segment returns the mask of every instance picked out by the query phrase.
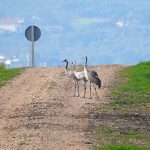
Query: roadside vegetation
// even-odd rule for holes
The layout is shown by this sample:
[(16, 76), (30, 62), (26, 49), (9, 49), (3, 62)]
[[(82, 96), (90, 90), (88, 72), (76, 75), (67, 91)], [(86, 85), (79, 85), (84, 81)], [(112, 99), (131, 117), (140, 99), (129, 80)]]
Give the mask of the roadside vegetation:
[(147, 147), (141, 147), (134, 145), (111, 145), (104, 147), (100, 148), (96, 148), (96, 150), (149, 150), (149, 148)]
[(18, 75), (22, 73), (20, 72), (24, 69), (20, 68), (15, 68), (7, 69), (5, 65), (3, 63), (1, 64), (0, 65), (0, 88), (6, 84), (8, 80), (10, 80), (17, 76)]
[(145, 62), (141, 63), (140, 63), (134, 66), (129, 67), (125, 69), (120, 73), (118, 77), (120, 78), (120, 85), (119, 85), (115, 88), (113, 88), (113, 95), (115, 95), (118, 97), (117, 100), (113, 101), (113, 104), (116, 105), (136, 105), (144, 103), (149, 103), (150, 101), (150, 62)]
[(118, 74), (114, 83), (110, 88), (111, 92), (110, 97), (110, 103), (106, 104), (106, 105), (101, 107), (99, 115), (97, 116), (97, 120), (104, 123), (98, 127), (96, 134), (97, 145), (93, 148), (96, 150), (146, 150), (150, 149), (150, 61), (148, 62), (142, 62), (136, 65), (130, 66), (125, 68)]

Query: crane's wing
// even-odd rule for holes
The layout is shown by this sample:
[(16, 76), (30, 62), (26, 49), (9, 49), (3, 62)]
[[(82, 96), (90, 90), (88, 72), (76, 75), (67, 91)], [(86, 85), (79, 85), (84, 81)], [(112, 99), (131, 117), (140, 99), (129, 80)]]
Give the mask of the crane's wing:
[(88, 74), (88, 76), (91, 82), (96, 84), (100, 89), (101, 86), (101, 81), (98, 76), (96, 72), (97, 71), (89, 71)]
[(78, 72), (75, 71), (75, 75), (78, 80), (86, 80), (84, 71)]
[(93, 70), (89, 71), (90, 73), (91, 74), (95, 76), (98, 76), (97, 72)]

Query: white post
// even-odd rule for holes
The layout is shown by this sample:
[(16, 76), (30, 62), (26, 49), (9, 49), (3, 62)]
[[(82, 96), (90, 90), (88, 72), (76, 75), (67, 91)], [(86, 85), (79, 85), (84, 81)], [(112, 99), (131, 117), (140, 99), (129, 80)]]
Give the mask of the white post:
[(34, 67), (34, 26), (31, 27), (31, 31), (32, 43), (32, 67)]

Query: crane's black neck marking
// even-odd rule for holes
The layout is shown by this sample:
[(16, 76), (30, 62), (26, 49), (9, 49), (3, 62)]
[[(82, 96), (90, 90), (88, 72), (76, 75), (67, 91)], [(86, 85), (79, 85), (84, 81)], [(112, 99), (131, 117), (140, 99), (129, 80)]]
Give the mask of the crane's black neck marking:
[(87, 67), (87, 55), (85, 58), (85, 67)]
[(66, 67), (65, 67), (67, 71), (68, 65), (68, 61), (66, 61)]

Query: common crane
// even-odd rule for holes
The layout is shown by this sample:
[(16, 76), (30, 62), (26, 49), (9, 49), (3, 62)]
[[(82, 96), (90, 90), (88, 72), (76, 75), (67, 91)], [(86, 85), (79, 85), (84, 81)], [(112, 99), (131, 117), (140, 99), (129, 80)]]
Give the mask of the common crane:
[[(83, 57), (84, 61), (85, 59), (84, 68), (84, 72), (86, 80), (90, 81), (90, 98), (92, 98), (91, 95), (91, 83), (92, 83), (95, 90), (95, 92), (97, 96), (97, 98), (99, 98), (97, 93), (96, 88), (94, 84), (96, 84), (100, 89), (101, 85), (101, 80), (100, 80), (96, 71), (89, 71), (87, 68), (87, 60), (88, 60), (87, 56)], [(86, 86), (85, 84), (84, 91), (84, 98), (85, 96), (86, 90)]]
[[(74, 72), (76, 77), (78, 81), (83, 81), (84, 88), (84, 92), (85, 91), (87, 79), (86, 79), (84, 71), (76, 71)], [(74, 71), (76, 67), (76, 62), (75, 61), (71, 63), (74, 65)], [(78, 96), (79, 94), (79, 85), (78, 87)], [(85, 97), (85, 92), (83, 97), (84, 99)]]
[(78, 97), (79, 95), (79, 89), (78, 80), (76, 76), (75, 75), (75, 71), (69, 71), (68, 68), (68, 63), (69, 63), (67, 59), (66, 59), (62, 61), (66, 63), (65, 70), (65, 74), (70, 78), (73, 80), (75, 88), (74, 92), (74, 96), (75, 96), (76, 90), (76, 85), (78, 88)]

